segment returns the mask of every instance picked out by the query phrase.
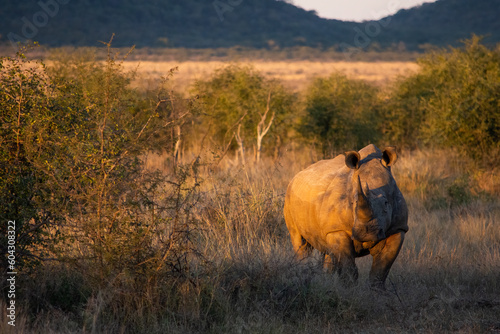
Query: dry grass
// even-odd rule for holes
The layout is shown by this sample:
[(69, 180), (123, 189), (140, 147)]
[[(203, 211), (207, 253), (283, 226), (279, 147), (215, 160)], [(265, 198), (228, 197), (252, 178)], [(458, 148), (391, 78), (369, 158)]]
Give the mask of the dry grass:
[[(370, 256), (356, 260), (360, 269), (360, 284), (353, 290), (346, 290), (338, 286), (335, 279), (321, 272), (316, 266), (317, 257), (305, 263), (295, 263), (281, 211), (284, 193), (288, 182), (296, 172), (308, 164), (309, 157), (299, 153), (300, 159), (283, 158), (277, 162), (267, 161), (262, 167), (250, 166), (221, 171), (208, 177), (204, 191), (207, 196), (199, 218), (206, 227), (202, 251), (216, 266), (214, 283), (221, 289), (237, 295), (236, 300), (222, 296), (231, 315), (220, 329), (229, 332), (250, 328), (255, 332), (307, 332), (356, 331), (360, 325), (369, 333), (384, 327), (384, 332), (442, 331), (447, 332), (492, 332), (500, 330), (500, 322), (497, 315), (500, 310), (500, 204), (496, 193), (487, 193), (478, 186), (483, 183), (481, 172), (471, 178), (468, 185), (459, 183), (463, 187), (470, 186), (468, 197), (456, 199), (461, 193), (449, 189), (455, 189), (458, 181), (468, 174), (460, 157), (452, 152), (441, 151), (421, 152), (404, 152), (394, 168), (394, 175), (409, 204), (410, 212), (409, 230), (402, 250), (391, 272), (387, 283), (389, 292), (385, 295), (374, 293), (365, 284), (371, 262)], [(163, 164), (158, 156), (156, 163)], [(312, 304), (319, 305), (317, 311)]]
[[(218, 167), (209, 166), (199, 169), (201, 201), (193, 208), (197, 224), (196, 248), (199, 255), (192, 258), (190, 280), (174, 281), (176, 288), (163, 297), (170, 302), (155, 308), (154, 314), (147, 314), (148, 304), (142, 304), (135, 310), (134, 327), (128, 327), (123, 319), (110, 319), (107, 309), (121, 307), (106, 304), (106, 293), (127, 293), (127, 287), (92, 296), (82, 310), (83, 320), (56, 309), (43, 313), (29, 326), (26, 317), (20, 316), (21, 332), (47, 333), (82, 332), (110, 333), (131, 331), (157, 333), (292, 333), (373, 332), (447, 332), (476, 333), (500, 331), (500, 227), (500, 204), (498, 194), (481, 191), (484, 174), (470, 175), (469, 185), (479, 191), (461, 189), (469, 195), (463, 198), (457, 187), (465, 188), (467, 184), (455, 182), (469, 174), (459, 156), (447, 151), (403, 152), (393, 170), (396, 180), (407, 200), (410, 211), (409, 229), (403, 248), (390, 273), (385, 294), (371, 291), (366, 283), (371, 260), (370, 256), (356, 260), (360, 270), (360, 279), (356, 288), (346, 289), (339, 285), (336, 278), (322, 271), (317, 265), (318, 255), (299, 263), (295, 261), (282, 213), (285, 189), (292, 176), (310, 163), (310, 156), (304, 152), (291, 152), (277, 161), (265, 159), (260, 166)], [(169, 170), (168, 157), (153, 155), (146, 159), (149, 169)]]
[[(418, 65), (413, 62), (349, 62), (339, 61), (333, 62), (305, 61), (268, 61), (255, 61), (248, 63), (238, 63), (242, 64), (250, 64), (267, 76), (279, 79), (288, 87), (296, 91), (300, 91), (315, 77), (328, 75), (334, 72), (343, 73), (351, 78), (361, 79), (379, 85), (387, 84), (398, 76), (413, 73), (418, 70)], [(172, 80), (173, 84), (177, 91), (184, 92), (196, 80), (205, 79), (217, 69), (227, 65), (227, 62), (215, 61), (191, 61), (179, 62), (167, 61), (163, 62), (157, 61), (147, 61), (143, 62), (133, 61), (125, 61), (124, 65), (125, 69), (130, 70), (137, 69), (138, 76), (134, 84), (139, 87), (150, 88), (156, 87), (159, 78), (167, 74), (170, 69), (178, 66), (179, 70)]]

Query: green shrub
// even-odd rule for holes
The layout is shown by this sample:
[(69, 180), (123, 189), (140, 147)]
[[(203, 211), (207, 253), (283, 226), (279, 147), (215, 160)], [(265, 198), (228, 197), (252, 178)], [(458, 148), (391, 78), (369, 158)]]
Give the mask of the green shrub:
[(305, 137), (321, 147), (323, 156), (328, 157), (334, 156), (338, 151), (356, 148), (360, 148), (369, 143), (377, 142), (379, 140), (380, 126), (378, 113), (377, 92), (376, 88), (360, 80), (352, 80), (341, 74), (334, 74), (327, 78), (317, 78), (306, 91), (304, 116), (299, 127), (299, 132)]
[(33, 246), (42, 243), (43, 233), (49, 223), (57, 218), (60, 214), (47, 205), (47, 198), (46, 175), (37, 170), (28, 149), (33, 138), (33, 129), (39, 124), (50, 118), (51, 108), (50, 96), (54, 92), (44, 72), (44, 63), (28, 61), (23, 53), (19, 52), (15, 57), (0, 57), (0, 115), (1, 119), (0, 136), (0, 191), (1, 195), (0, 206), (0, 250), (1, 254), (0, 261), (3, 275), (7, 269), (7, 229), (8, 221), (15, 221), (15, 238), (15, 269), (20, 271), (27, 262), (37, 261), (41, 254), (33, 250)]
[[(166, 99), (150, 102), (129, 86), (131, 75), (124, 72), (108, 44), (108, 59), (103, 63), (95, 61), (91, 52), (56, 61), (50, 70), (27, 61), (22, 54), (15, 58), (1, 58), (0, 104), (3, 120), (2, 133), (0, 189), (3, 193), (1, 202), (2, 220), (16, 220), (18, 264), (15, 269), (20, 269), (24, 259), (54, 260), (67, 266), (68, 276), (44, 279), (46, 297), (25, 300), (35, 312), (46, 309), (57, 308), (69, 312), (79, 312), (82, 303), (90, 310), (97, 299), (99, 306), (92, 327), (108, 319), (118, 317), (126, 329), (137, 325), (132, 315), (139, 309), (146, 314), (157, 312), (169, 290), (190, 279), (190, 258), (197, 255), (191, 240), (196, 223), (192, 209), (198, 201), (197, 161), (185, 166), (178, 165), (173, 174), (150, 173), (144, 169), (143, 154), (155, 149), (155, 136), (161, 132), (170, 133), (178, 123), (170, 117)], [(36, 281), (49, 264), (43, 262), (30, 265), (31, 271), (23, 271), (25, 282)], [(6, 269), (6, 224), (1, 224), (2, 270)], [(75, 272), (80, 272), (82, 283), (75, 281)]]
[(383, 106), (384, 114), (384, 126), (383, 130), (386, 141), (403, 148), (415, 149), (422, 145), (422, 140), (421, 129), (426, 116), (423, 106), (424, 101), (434, 94), (433, 85), (434, 78), (425, 75), (420, 72), (407, 78), (401, 79), (394, 84), (389, 97)]
[(196, 82), (192, 92), (200, 97), (200, 104), (202, 117), (198, 119), (200, 132), (210, 134), (217, 145), (234, 150), (243, 145), (245, 150), (253, 147), (253, 151), (257, 154), (260, 144), (257, 138), (259, 123), (261, 124), (261, 134), (265, 128), (269, 126), (269, 132), (262, 137), (262, 149), (270, 153), (282, 143), (286, 141), (290, 133), (291, 118), (294, 114), (296, 97), (287, 91), (278, 81), (266, 78), (260, 73), (249, 67), (231, 65), (216, 71), (210, 79)]
[(406, 146), (416, 146), (420, 143), (435, 147), (456, 148), (462, 153), (482, 165), (498, 165), (500, 154), (500, 115), (498, 111), (500, 98), (500, 49), (491, 50), (480, 44), (478, 36), (465, 42), (465, 48), (454, 48), (447, 52), (443, 51), (430, 54), (419, 61), (421, 69), (418, 73), (398, 83), (388, 104), (386, 137)]

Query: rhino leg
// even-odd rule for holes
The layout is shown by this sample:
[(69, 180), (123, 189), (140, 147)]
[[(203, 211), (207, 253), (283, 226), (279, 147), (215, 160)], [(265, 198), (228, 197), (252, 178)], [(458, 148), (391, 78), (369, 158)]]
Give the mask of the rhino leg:
[(352, 285), (357, 281), (358, 275), (358, 270), (355, 263), (355, 250), (350, 236), (346, 232), (341, 231), (335, 232), (327, 234), (326, 240), (328, 247), (328, 251), (325, 256), (324, 263), (324, 268), (338, 273), (341, 280), (346, 286)]
[(384, 240), (380, 242), (370, 249), (370, 253), (373, 257), (372, 267), (369, 276), (370, 286), (375, 289), (385, 290), (385, 281), (388, 275), (390, 269), (395, 260), (398, 255), (404, 240), (405, 232), (399, 232), (388, 237)]
[(311, 254), (313, 249), (312, 245), (308, 242), (301, 236), (299, 232), (294, 229), (290, 229), (290, 235), (293, 248), (296, 254), (298, 259), (301, 260), (307, 257)]

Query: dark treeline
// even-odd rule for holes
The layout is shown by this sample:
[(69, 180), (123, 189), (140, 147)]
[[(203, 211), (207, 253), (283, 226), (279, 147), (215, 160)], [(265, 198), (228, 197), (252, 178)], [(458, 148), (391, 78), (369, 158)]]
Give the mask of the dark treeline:
[(267, 0), (245, 1), (147, 0), (109, 1), (64, 1), (60, 0), (24, 1), (3, 1), (0, 13), (0, 42), (7, 44), (35, 40), (48, 47), (69, 46), (99, 46), (102, 37), (117, 33), (114, 46), (162, 47), (177, 48), (218, 48), (245, 47), (271, 49), (306, 46), (337, 51), (374, 51), (397, 50), (422, 51), (432, 45), (437, 46), (458, 45), (461, 39), (469, 38), (473, 34), (486, 36), (485, 43), (492, 45), (500, 41), (499, 0), (440, 0), (407, 10), (403, 10), (379, 21), (367, 21), (361, 23), (322, 19), (313, 12), (304, 10), (284, 1)]

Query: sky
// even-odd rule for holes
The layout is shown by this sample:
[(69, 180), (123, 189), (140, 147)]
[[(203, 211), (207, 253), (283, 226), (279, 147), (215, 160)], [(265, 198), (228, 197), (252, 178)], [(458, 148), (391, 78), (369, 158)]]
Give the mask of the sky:
[(364, 20), (374, 20), (382, 18), (395, 13), (400, 9), (413, 7), (421, 4), (425, 2), (433, 2), (436, 0), (291, 0), (290, 3), (308, 10), (315, 10), (320, 17), (348, 21), (356, 21), (360, 22)]

